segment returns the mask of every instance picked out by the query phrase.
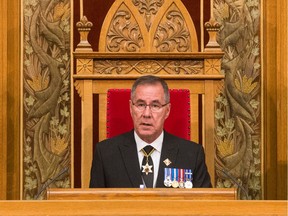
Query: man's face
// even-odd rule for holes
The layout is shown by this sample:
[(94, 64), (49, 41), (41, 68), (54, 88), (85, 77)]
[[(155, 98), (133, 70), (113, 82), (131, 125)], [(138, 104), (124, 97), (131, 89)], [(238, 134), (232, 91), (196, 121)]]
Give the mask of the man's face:
[[(161, 105), (166, 104), (164, 93), (164, 89), (160, 83), (151, 85), (151, 84), (140, 85), (137, 87), (134, 95), (130, 102), (130, 112), (133, 120), (134, 128), (139, 137), (143, 140), (148, 143), (152, 143), (160, 135), (163, 130), (164, 120), (169, 116), (171, 105), (170, 103), (164, 106)], [(149, 105), (155, 107), (159, 106), (161, 108), (156, 111), (150, 108)], [(143, 110), (139, 109), (140, 105)]]

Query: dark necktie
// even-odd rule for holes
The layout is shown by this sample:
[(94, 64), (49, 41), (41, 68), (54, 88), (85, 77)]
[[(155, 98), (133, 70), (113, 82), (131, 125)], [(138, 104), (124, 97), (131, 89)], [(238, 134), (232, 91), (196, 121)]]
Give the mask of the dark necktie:
[(142, 170), (141, 168), (142, 177), (144, 181), (147, 188), (153, 188), (153, 175), (154, 177), (153, 168), (153, 161), (151, 157), (151, 155), (154, 151), (155, 150), (152, 146), (148, 145), (142, 149), (142, 152), (144, 155), (142, 162)]

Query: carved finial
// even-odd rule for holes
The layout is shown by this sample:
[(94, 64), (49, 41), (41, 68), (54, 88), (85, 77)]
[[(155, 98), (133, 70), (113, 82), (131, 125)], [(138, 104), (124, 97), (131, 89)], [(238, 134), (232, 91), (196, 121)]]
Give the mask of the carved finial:
[(78, 52), (85, 51), (85, 52), (90, 51), (92, 52), (93, 51), (91, 45), (88, 41), (88, 35), (93, 25), (92, 22), (88, 21), (89, 20), (85, 17), (87, 16), (83, 16), (80, 21), (76, 23), (76, 26), (80, 34), (80, 42), (77, 46), (76, 50), (74, 51)]
[(217, 52), (222, 51), (219, 44), (218, 43), (216, 37), (217, 39), (217, 33), (220, 29), (221, 25), (213, 18), (208, 21), (210, 22), (206, 22), (204, 26), (208, 32), (209, 36), (209, 41), (206, 45), (204, 49), (204, 51), (215, 52)]

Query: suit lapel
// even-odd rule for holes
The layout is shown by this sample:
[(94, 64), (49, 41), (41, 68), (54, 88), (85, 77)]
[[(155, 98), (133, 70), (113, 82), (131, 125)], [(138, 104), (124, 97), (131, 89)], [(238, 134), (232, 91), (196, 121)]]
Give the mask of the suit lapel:
[[(176, 163), (178, 152), (178, 144), (173, 142), (170, 138), (170, 134), (168, 134), (165, 132), (164, 131), (164, 136), (162, 148), (161, 153), (159, 168), (157, 181), (156, 186), (157, 187), (164, 187), (164, 168), (169, 168), (174, 167), (174, 166)], [(172, 162), (168, 165), (166, 165), (163, 161), (167, 159), (168, 159)]]
[(131, 131), (131, 132), (127, 134), (127, 139), (126, 137), (125, 142), (121, 143), (119, 146), (125, 166), (127, 171), (127, 175), (128, 175), (133, 186), (138, 188), (142, 182), (141, 174), (139, 164), (138, 154), (137, 151), (136, 144), (133, 131)]

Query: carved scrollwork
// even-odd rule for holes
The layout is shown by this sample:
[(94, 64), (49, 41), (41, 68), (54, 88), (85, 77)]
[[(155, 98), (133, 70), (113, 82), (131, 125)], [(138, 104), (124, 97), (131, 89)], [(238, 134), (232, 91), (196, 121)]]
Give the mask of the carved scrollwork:
[(185, 20), (180, 11), (173, 9), (168, 12), (165, 19), (160, 23), (157, 29), (154, 39), (154, 47), (155, 45), (157, 51), (160, 52), (187, 52), (191, 51), (191, 45), (190, 34), (185, 22)]
[(139, 52), (141, 47), (143, 46), (143, 38), (140, 31), (139, 27), (137, 23), (133, 17), (128, 9), (124, 10), (122, 9), (117, 12), (114, 17), (111, 23), (112, 23), (108, 32), (107, 37), (107, 50), (111, 52)]
[(151, 21), (155, 15), (158, 11), (161, 6), (163, 5), (164, 1), (165, 0), (132, 0), (133, 4), (138, 8), (139, 13), (143, 16), (145, 20), (145, 24), (148, 30), (149, 30), (151, 25), (152, 21)]
[(168, 73), (181, 74), (189, 75), (194, 74), (202, 74), (203, 65), (203, 61), (184, 60), (183, 60), (181, 61), (169, 61), (167, 65), (166, 66), (166, 70), (170, 72)]
[(128, 62), (130, 61), (124, 61), (116, 60), (118, 61), (112, 60), (105, 60), (103, 61), (95, 61), (94, 64), (94, 74), (128, 74), (131, 69), (131, 64)]
[(135, 70), (141, 74), (156, 74), (164, 70), (167, 74), (183, 74), (187, 75), (196, 74), (202, 74), (203, 68), (203, 61), (183, 60), (139, 60), (141, 61), (133, 60), (126, 61), (116, 60), (94, 61), (94, 74), (110, 74), (108, 75), (117, 74), (127, 74)]
[(135, 64), (135, 68), (139, 73), (144, 74), (155, 74), (159, 72), (160, 70), (164, 68), (164, 67), (161, 63), (161, 62), (153, 60), (143, 60), (145, 61), (140, 61)]

